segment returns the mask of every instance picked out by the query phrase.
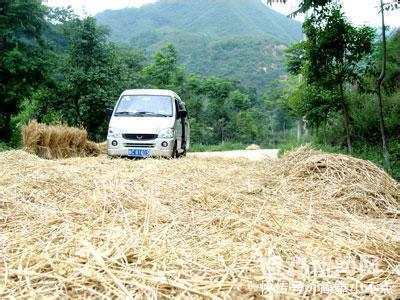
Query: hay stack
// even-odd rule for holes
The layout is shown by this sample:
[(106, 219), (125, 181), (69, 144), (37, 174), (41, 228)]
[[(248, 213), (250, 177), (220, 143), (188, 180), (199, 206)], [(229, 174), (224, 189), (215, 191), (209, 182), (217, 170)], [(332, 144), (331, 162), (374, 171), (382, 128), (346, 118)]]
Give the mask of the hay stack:
[(45, 160), (21, 151), (0, 152), (0, 298), (178, 298), (185, 299), (224, 298), (228, 299), (274, 297), (323, 299), (330, 293), (334, 298), (397, 297), (400, 290), (399, 272), (400, 268), (400, 207), (395, 196), (400, 194), (399, 184), (370, 163), (348, 157), (325, 154), (305, 147), (276, 161), (257, 162), (214, 158), (185, 158), (181, 160), (110, 160), (106, 156), (57, 160)]
[(279, 167), (275, 167), (272, 171), (275, 178), (279, 180), (279, 184), (289, 192), (297, 193), (301, 193), (305, 196), (307, 202), (311, 203), (320, 207), (324, 206), (339, 210), (345, 209), (351, 213), (363, 215), (373, 215), (377, 217), (388, 216), (398, 217), (400, 202), (399, 184), (384, 171), (371, 162), (344, 155), (334, 154), (329, 154), (314, 150), (309, 147), (302, 147), (286, 155), (277, 163)]
[(100, 153), (103, 154), (107, 154), (108, 150), (108, 148), (107, 141), (100, 143), (97, 144), (100, 150)]
[(36, 121), (32, 121), (24, 127), (22, 132), (24, 149), (29, 152), (48, 159), (55, 159), (80, 156), (96, 156), (100, 154), (100, 149), (97, 144), (88, 140), (88, 136), (86, 130), (62, 125), (50, 125), (40, 124)]

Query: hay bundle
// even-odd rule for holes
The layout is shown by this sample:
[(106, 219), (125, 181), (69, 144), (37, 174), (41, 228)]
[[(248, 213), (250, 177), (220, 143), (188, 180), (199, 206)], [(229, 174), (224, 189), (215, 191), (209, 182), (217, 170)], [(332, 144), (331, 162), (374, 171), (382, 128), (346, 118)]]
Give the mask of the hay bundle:
[(24, 127), (22, 132), (24, 149), (29, 152), (48, 159), (55, 159), (80, 156), (96, 156), (100, 154), (100, 149), (97, 144), (88, 140), (88, 136), (86, 130), (62, 125), (50, 125), (40, 124), (36, 121), (32, 121)]
[(383, 170), (372, 163), (367, 161), (344, 155), (334, 154), (329, 154), (314, 150), (309, 147), (302, 147), (286, 155), (277, 163), (280, 165), (273, 170), (274, 177), (281, 179), (280, 184), (283, 184), (288, 191), (305, 194), (307, 201), (312, 200), (317, 206), (326, 206), (339, 209), (345, 208), (349, 212), (363, 215), (367, 214), (379, 217), (383, 215), (396, 217), (400, 216), (399, 205), (400, 207), (400, 184), (393, 179)]
[(99, 148), (101, 154), (107, 154), (108, 148), (107, 141), (100, 143), (97, 144)]
[[(386, 215), (387, 207), (383, 207), (380, 219), (372, 209), (362, 215), (339, 204), (346, 199), (353, 202), (351, 193), (361, 194), (372, 181), (364, 173), (358, 177), (351, 169), (355, 167), (359, 172), (370, 172), (388, 187), (388, 193), (376, 185), (371, 185), (365, 200), (376, 201), (377, 194), (394, 207), (393, 198), (399, 187), (384, 173), (367, 163), (330, 155), (303, 148), (275, 162), (254, 162), (246, 160), (187, 158), (180, 160), (161, 160), (151, 159), (144, 161), (110, 160), (106, 156), (55, 160), (45, 160), (21, 151), (0, 152), (0, 294), (0, 298), (196, 298), (257, 298), (277, 296), (291, 298), (324, 298), (329, 294), (338, 296), (332, 298), (396, 297), (400, 288), (399, 276), (400, 264), (400, 220)], [(347, 179), (352, 189), (347, 190), (342, 186)]]

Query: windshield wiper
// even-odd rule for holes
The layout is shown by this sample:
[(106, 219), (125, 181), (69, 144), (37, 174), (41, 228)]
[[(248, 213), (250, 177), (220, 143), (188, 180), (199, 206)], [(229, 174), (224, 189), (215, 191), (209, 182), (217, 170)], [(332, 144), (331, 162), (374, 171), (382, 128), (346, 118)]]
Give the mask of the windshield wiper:
[(134, 112), (123, 111), (119, 112), (116, 112), (115, 115), (121, 115), (134, 116), (138, 116), (145, 117), (143, 116), (161, 117), (171, 117), (170, 115), (154, 113), (152, 112), (144, 112), (146, 111)]
[(135, 115), (146, 116), (161, 117), (168, 117), (168, 115), (155, 113), (153, 112), (147, 112), (141, 111), (143, 112), (136, 112)]
[(147, 112), (132, 112), (126, 111), (122, 111), (120, 112), (116, 112), (115, 114), (116, 116), (120, 115), (133, 116), (144, 116), (148, 114)]
[(172, 117), (170, 115), (164, 114), (155, 113), (151, 113), (152, 116), (159, 117)]
[(121, 112), (116, 112), (115, 115), (132, 115), (132, 113), (127, 111), (119, 111)]

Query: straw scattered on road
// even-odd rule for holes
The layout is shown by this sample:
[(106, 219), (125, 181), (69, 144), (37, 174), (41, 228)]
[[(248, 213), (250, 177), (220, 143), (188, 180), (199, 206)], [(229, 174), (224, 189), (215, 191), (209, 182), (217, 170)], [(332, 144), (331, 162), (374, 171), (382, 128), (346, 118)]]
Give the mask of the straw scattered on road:
[(191, 158), (175, 160), (153, 159), (139, 161), (108, 158), (104, 156), (51, 161), (20, 151), (0, 152), (0, 297), (33, 298), (41, 296), (86, 298), (138, 296), (143, 297), (251, 297), (278, 293), (291, 297), (333, 294), (359, 297), (367, 295), (400, 295), (400, 185), (372, 163), (340, 155), (330, 155), (302, 147), (278, 160), (255, 162), (246, 160)]

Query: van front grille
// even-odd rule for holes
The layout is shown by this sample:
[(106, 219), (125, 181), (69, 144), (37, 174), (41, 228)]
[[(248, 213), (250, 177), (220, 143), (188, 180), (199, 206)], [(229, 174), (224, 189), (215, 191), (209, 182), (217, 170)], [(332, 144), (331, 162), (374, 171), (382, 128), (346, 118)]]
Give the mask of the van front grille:
[(129, 140), (134, 140), (145, 141), (157, 139), (158, 135), (156, 134), (122, 134), (123, 138)]
[(149, 143), (125, 143), (124, 145), (125, 147), (134, 148), (154, 148), (155, 146), (155, 144)]

